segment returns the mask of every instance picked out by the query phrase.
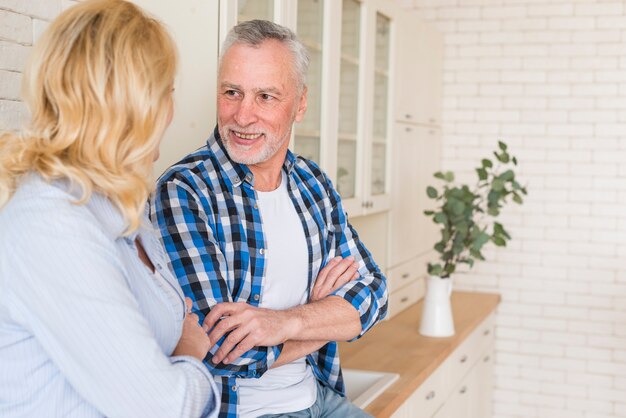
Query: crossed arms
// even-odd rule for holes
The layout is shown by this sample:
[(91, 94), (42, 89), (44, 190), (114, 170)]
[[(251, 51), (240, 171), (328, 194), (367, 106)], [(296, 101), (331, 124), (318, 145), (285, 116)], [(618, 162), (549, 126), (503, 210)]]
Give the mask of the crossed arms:
[(249, 377), (261, 374), (270, 367), (276, 367), (316, 351), (329, 341), (346, 341), (359, 337), (385, 315), (387, 299), (385, 279), (347, 221), (336, 192), (330, 188), (333, 211), (327, 222), (332, 223), (333, 231), (328, 231), (330, 246), (339, 258), (329, 258), (322, 254), (324, 266), (313, 281), (309, 303), (291, 309), (280, 311), (259, 308), (243, 302), (233, 302), (244, 286), (251, 286), (252, 292), (261, 290), (258, 283), (242, 283), (244, 279), (249, 280), (255, 268), (254, 261), (237, 259), (233, 263), (233, 255), (228, 253), (233, 244), (225, 237), (239, 236), (241, 231), (225, 233), (225, 229), (233, 226), (224, 224), (224, 205), (215, 195), (203, 190), (191, 179), (180, 175), (158, 185), (155, 203), (152, 207), (152, 217), (159, 228), (174, 271), (186, 295), (191, 297), (214, 346), (211, 350), (205, 362), (214, 374)]

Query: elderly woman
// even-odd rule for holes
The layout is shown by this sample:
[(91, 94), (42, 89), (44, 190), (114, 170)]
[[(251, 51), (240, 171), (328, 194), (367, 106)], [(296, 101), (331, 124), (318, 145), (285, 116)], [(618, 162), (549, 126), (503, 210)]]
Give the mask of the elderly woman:
[(172, 95), (176, 64), (175, 45), (160, 23), (145, 15), (138, 7), (121, 0), (84, 1), (61, 14), (49, 27), (35, 47), (24, 77), (24, 96), (33, 116), (28, 129), (18, 134), (5, 134), (0, 139), (0, 416), (75, 417), (180, 417), (215, 416), (218, 402), (214, 381), (201, 362), (211, 344), (167, 267), (162, 248), (144, 217), (145, 203), (152, 189), (152, 166), (164, 131), (172, 119)]

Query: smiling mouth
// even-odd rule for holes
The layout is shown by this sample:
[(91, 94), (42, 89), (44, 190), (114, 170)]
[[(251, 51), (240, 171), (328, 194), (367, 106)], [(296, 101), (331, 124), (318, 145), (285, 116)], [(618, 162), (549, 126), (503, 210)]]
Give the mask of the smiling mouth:
[(262, 133), (244, 133), (235, 131), (231, 131), (236, 137), (241, 139), (248, 140), (252, 140), (257, 139), (263, 135)]

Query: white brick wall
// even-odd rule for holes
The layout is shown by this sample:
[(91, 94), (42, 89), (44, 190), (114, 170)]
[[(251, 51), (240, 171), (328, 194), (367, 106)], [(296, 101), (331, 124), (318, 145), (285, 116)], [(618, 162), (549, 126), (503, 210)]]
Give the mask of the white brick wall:
[(28, 117), (28, 111), (25, 105), (20, 101), (20, 92), (22, 73), (33, 43), (50, 21), (64, 9), (70, 5), (75, 4), (75, 0), (0, 0), (0, 130), (19, 130)]
[(503, 299), (497, 320), (495, 418), (567, 418), (626, 417), (626, 223), (626, 15), (626, 2), (616, 0), (414, 0), (412, 6), (439, 28), (445, 38), (443, 139), (445, 168), (461, 171), (461, 178), (470, 175), (479, 158), (493, 148), (499, 138), (507, 141), (521, 162), (519, 175), (528, 182), (529, 196), (523, 206), (506, 209), (505, 219), (514, 237), (509, 249), (489, 251), (489, 262), (483, 263), (467, 274), (457, 276), (456, 288), (501, 292)]

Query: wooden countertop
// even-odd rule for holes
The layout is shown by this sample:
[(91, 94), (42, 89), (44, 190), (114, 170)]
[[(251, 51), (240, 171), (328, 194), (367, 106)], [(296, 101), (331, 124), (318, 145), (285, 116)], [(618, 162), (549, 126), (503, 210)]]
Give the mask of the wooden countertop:
[(340, 355), (342, 367), (346, 368), (399, 373), (399, 379), (367, 407), (365, 411), (377, 418), (390, 417), (472, 331), (496, 308), (500, 301), (500, 295), (495, 294), (460, 292), (453, 292), (451, 299), (456, 333), (453, 337), (437, 338), (421, 336), (418, 332), (423, 300), (417, 303), (392, 318), (377, 325), (358, 341), (340, 344)]

